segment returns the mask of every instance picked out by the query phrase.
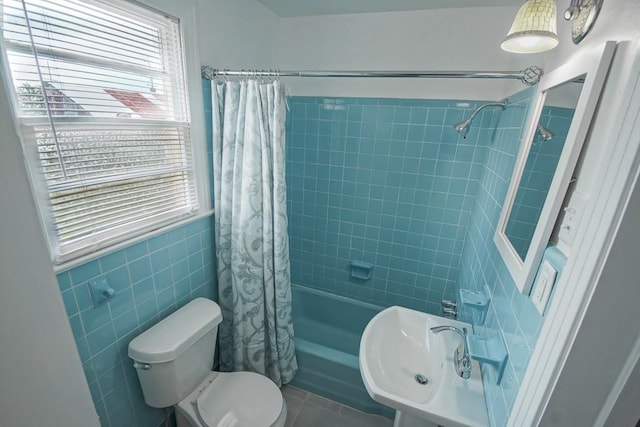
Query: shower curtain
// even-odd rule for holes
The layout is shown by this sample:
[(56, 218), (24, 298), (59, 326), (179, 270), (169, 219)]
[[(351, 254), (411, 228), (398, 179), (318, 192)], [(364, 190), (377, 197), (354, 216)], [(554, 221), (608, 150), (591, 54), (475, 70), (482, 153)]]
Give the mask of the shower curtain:
[(214, 200), (217, 271), (220, 305), (224, 316), (219, 331), (220, 370), (225, 371), (252, 371), (266, 375), (279, 385), (290, 382), (298, 369), (294, 350), (286, 205), (285, 164), (285, 107), (284, 90), (280, 80), (268, 83), (253, 80), (245, 80), (238, 82), (212, 82)]

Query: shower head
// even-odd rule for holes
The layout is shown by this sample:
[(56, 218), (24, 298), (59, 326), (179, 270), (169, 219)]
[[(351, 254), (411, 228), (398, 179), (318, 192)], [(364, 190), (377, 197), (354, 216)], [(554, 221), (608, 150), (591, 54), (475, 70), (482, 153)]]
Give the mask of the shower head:
[(455, 130), (461, 135), (462, 135), (465, 139), (469, 131), (469, 129), (472, 123), (473, 117), (471, 117), (458, 123), (454, 125)]
[(536, 134), (539, 136), (542, 141), (549, 141), (554, 138), (554, 133), (540, 123), (538, 123), (537, 130)]
[(507, 105), (507, 99), (497, 102), (493, 102), (484, 104), (479, 107), (466, 119), (455, 124), (454, 127), (457, 132), (464, 138), (466, 138), (473, 120), (478, 113), (483, 109), (490, 106), (495, 106), (499, 107), (504, 110)]

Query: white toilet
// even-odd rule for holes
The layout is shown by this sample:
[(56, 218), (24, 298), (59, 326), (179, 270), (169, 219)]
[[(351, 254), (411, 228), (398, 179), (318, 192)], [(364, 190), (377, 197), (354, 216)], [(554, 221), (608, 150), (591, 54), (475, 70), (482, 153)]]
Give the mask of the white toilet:
[(217, 335), (218, 326), (222, 319), (221, 310), (215, 302), (204, 298), (197, 298), (132, 340), (127, 354), (134, 360), (145, 401), (149, 406), (160, 408), (175, 406), (178, 427), (284, 427), (287, 412), (285, 402), (279, 389), (271, 380), (259, 374), (248, 372), (221, 373), (211, 371)]

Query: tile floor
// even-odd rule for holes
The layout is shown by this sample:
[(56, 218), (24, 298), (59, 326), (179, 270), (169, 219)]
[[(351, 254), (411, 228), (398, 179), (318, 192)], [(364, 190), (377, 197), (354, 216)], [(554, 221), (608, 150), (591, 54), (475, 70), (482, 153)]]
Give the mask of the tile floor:
[(391, 427), (393, 424), (393, 420), (380, 416), (365, 413), (339, 403), (289, 385), (282, 387), (283, 395), (286, 401), (288, 409), (288, 414), (285, 427)]

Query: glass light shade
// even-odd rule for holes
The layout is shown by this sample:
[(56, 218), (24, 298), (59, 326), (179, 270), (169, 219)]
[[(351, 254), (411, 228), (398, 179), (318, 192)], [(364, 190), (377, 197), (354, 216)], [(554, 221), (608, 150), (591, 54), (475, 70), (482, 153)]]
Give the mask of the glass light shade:
[(505, 39), (501, 44), (501, 48), (506, 51), (516, 53), (534, 53), (546, 51), (552, 49), (557, 46), (558, 40), (556, 28), (557, 14), (557, 8), (554, 0), (527, 0), (518, 12), (510, 29)]

